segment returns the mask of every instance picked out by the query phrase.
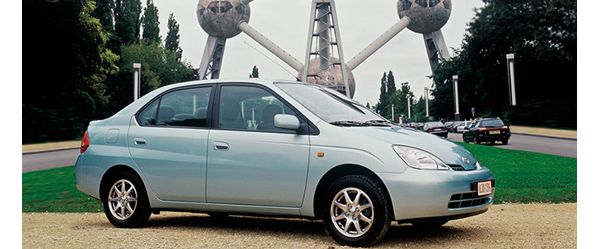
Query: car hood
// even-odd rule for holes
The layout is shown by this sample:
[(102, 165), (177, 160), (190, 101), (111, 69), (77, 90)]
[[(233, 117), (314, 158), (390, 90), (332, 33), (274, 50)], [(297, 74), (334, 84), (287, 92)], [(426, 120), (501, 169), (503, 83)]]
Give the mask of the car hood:
[(466, 170), (472, 170), (476, 168), (477, 159), (466, 149), (444, 138), (421, 131), (409, 128), (405, 128), (397, 126), (385, 127), (377, 127), (358, 127), (354, 129), (355, 134), (365, 136), (365, 139), (377, 139), (387, 142), (391, 145), (401, 145), (420, 149), (428, 152), (434, 155), (440, 159), (445, 163), (449, 165), (460, 165)]

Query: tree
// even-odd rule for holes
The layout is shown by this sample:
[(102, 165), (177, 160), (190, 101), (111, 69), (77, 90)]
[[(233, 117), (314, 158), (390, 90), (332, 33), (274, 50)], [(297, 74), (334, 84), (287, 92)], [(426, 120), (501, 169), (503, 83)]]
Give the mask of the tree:
[(115, 0), (114, 19), (115, 17), (115, 35), (117, 40), (119, 44), (128, 44), (139, 41), (140, 32), (141, 18), (141, 0)]
[(98, 19), (102, 25), (105, 31), (110, 32), (114, 32), (114, 12), (115, 4), (114, 0), (96, 0), (96, 7), (92, 13), (92, 16)]
[(179, 25), (175, 19), (175, 18), (172, 12), (169, 16), (168, 23), (168, 31), (167, 36), (165, 40), (165, 47), (176, 54), (177, 60), (180, 61), (182, 56), (182, 50), (179, 45), (180, 40), (179, 29)]
[(390, 116), (389, 108), (389, 95), (387, 89), (388, 86), (387, 81), (387, 75), (384, 71), (383, 78), (382, 76), (381, 81), (380, 92), (379, 101), (376, 107), (377, 112), (381, 115), (381, 116), (386, 117)]
[(108, 81), (111, 96), (112, 112), (117, 111), (132, 102), (133, 90), (131, 86), (133, 72), (132, 63), (141, 63), (142, 67), (141, 76), (141, 89), (140, 93), (142, 96), (159, 87), (175, 83), (197, 79), (196, 72), (189, 63), (178, 61), (176, 54), (172, 51), (167, 49), (160, 44), (152, 42), (141, 42), (122, 46), (120, 53), (121, 55), (120, 70), (117, 76), (112, 80)]
[[(23, 68), (29, 68), (31, 72), (23, 74), (23, 87), (29, 90), (23, 96), (23, 142), (30, 142), (74, 139), (82, 135), (90, 120), (104, 117), (109, 99), (104, 83), (105, 79), (118, 69), (115, 64), (119, 57), (106, 48), (108, 37), (99, 19), (92, 17), (95, 5), (93, 1), (63, 1), (59, 2), (41, 1), (24, 1), (24, 12), (29, 14), (31, 19), (25, 23), (23, 28), (25, 40), (23, 47)], [(44, 39), (43, 43), (36, 42)]]
[(144, 14), (142, 18), (142, 25), (143, 29), (142, 38), (146, 41), (160, 43), (161, 41), (159, 25), (160, 25), (159, 19), (158, 8), (154, 5), (153, 0), (147, 0), (146, 6), (144, 9)]
[(249, 78), (259, 78), (259, 71), (256, 65), (255, 65), (252, 70), (252, 72), (249, 76)]
[(387, 91), (390, 95), (390, 97), (392, 93), (396, 92), (397, 88), (396, 89), (395, 79), (392, 71), (390, 70), (387, 75)]
[[(453, 117), (452, 75), (459, 75), (459, 89), (460, 113), (469, 117), (470, 107), (476, 107), (478, 112), (508, 118), (510, 123), (526, 125), (576, 128), (576, 100), (577, 23), (576, 1), (554, 0), (515, 0), (511, 1), (491, 0), (484, 0), (485, 6), (479, 10), (471, 23), (457, 56), (444, 63), (434, 74), (435, 89), (432, 93), (436, 100), (432, 109), (438, 117)], [(507, 67), (505, 57), (507, 53), (516, 53), (515, 70), (518, 107), (510, 107), (508, 101)]]

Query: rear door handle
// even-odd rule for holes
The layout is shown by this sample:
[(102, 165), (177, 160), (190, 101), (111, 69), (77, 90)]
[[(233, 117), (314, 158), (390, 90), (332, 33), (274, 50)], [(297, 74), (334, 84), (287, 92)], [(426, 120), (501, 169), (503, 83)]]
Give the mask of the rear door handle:
[(216, 150), (225, 151), (229, 150), (229, 144), (228, 144), (224, 142), (214, 142), (214, 149)]
[(148, 142), (144, 139), (138, 138), (134, 138), (134, 144), (137, 145), (146, 145), (147, 143)]

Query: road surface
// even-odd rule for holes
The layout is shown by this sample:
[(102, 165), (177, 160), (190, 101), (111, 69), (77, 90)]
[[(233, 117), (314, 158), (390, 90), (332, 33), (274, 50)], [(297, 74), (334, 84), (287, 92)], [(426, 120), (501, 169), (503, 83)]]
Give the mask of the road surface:
[[(536, 136), (516, 134), (512, 134), (508, 145), (503, 145), (497, 142), (494, 146), (501, 148), (529, 151), (538, 152), (549, 154), (571, 157), (577, 158), (577, 141), (573, 140), (554, 138)], [(462, 134), (458, 134), (450, 133), (448, 138), (454, 141), (458, 141), (462, 142)]]
[(66, 150), (62, 150), (56, 151), (25, 154), (22, 155), (22, 173), (28, 172), (59, 167), (66, 166), (74, 165), (78, 155), (79, 155), (79, 149), (70, 149)]

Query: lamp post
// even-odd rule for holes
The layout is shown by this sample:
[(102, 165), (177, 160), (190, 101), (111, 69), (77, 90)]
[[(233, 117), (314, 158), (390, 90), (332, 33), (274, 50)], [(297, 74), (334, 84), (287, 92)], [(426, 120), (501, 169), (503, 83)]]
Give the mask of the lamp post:
[(458, 88), (458, 75), (454, 75), (453, 77), (452, 75), (453, 83), (454, 92), (455, 110), (455, 121), (460, 121), (459, 104), (458, 93), (459, 95)]
[(410, 103), (411, 105), (410, 100), (411, 100), (410, 95), (407, 94), (407, 102), (408, 118), (410, 121), (411, 117), (411, 107)]
[(506, 55), (507, 63), (508, 80), (509, 86), (509, 102), (511, 106), (515, 106), (517, 105), (516, 100), (515, 79), (514, 72), (515, 68), (514, 64), (515, 64), (515, 53), (511, 53)]
[(134, 93), (134, 101), (136, 101), (140, 96), (140, 90), (141, 72), (141, 64), (139, 63), (133, 63), (134, 75), (134, 82), (133, 80), (134, 87), (133, 85)]
[(427, 113), (425, 113), (427, 121), (429, 118), (429, 90), (431, 90), (427, 87), (424, 88), (425, 92), (425, 96), (424, 94), (425, 100), (425, 112)]
[(391, 104), (391, 113), (392, 121), (395, 122), (394, 106), (394, 104)]

